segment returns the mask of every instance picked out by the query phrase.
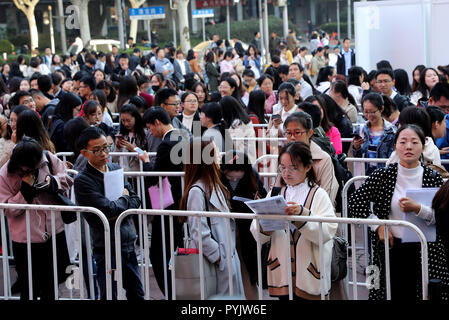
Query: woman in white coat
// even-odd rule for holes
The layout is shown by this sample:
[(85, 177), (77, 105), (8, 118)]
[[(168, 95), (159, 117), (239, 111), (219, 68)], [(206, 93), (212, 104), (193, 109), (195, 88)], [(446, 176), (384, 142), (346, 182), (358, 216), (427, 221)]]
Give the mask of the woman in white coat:
[[(331, 286), (330, 274), (333, 243), (332, 239), (338, 227), (337, 223), (322, 223), (323, 246), (323, 264), (320, 263), (319, 234), (319, 222), (295, 222), (290, 225), (290, 235), (284, 230), (264, 231), (261, 225), (259, 234), (256, 229), (256, 219), (251, 226), (251, 231), (255, 239), (260, 236), (262, 244), (271, 240), (271, 246), (268, 258), (267, 274), (268, 288), (270, 296), (277, 297), (281, 300), (288, 299), (289, 288), (288, 275), (288, 250), (291, 250), (292, 280), (294, 300), (317, 300), (321, 298), (321, 281), (324, 281), (323, 286), (326, 299), (328, 299)], [(302, 142), (291, 142), (284, 147), (279, 156), (279, 171), (282, 175), (283, 185), (279, 193), (283, 195), (288, 205), (285, 210), (286, 214), (291, 215), (323, 217), (335, 217), (333, 206), (325, 190), (316, 185), (314, 169), (312, 171), (312, 156), (308, 145)], [(274, 194), (273, 189), (268, 196)], [(290, 246), (286, 245), (289, 238)]]
[[(187, 159), (191, 161), (185, 163), (185, 190), (181, 201), (180, 210), (201, 211), (230, 212), (228, 204), (229, 193), (220, 180), (220, 168), (218, 164), (218, 156), (215, 151), (216, 149), (213, 142), (194, 139), (190, 146), (190, 153)], [(199, 247), (199, 240), (198, 219), (201, 219), (201, 233), (203, 249), (203, 255), (212, 263), (216, 264), (217, 278), (217, 295), (230, 295), (229, 281), (228, 254), (228, 246), (226, 222), (226, 218), (210, 217), (189, 217), (187, 220), (191, 239), (193, 240), (191, 246), (197, 248)], [(234, 219), (230, 219), (230, 239), (231, 271), (233, 287), (233, 296), (244, 296), (242, 278), (239, 258), (235, 247), (236, 243), (236, 225)], [(193, 161), (194, 157), (194, 150), (197, 154), (201, 149), (202, 161)]]

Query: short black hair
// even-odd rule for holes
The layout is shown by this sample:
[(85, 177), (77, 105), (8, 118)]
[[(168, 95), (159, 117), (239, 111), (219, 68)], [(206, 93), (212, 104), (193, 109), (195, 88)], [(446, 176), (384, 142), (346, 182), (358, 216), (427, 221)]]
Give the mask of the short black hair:
[(153, 125), (155, 124), (155, 120), (159, 120), (162, 124), (167, 125), (171, 123), (170, 115), (169, 114), (164, 108), (160, 107), (153, 107), (151, 108), (146, 110), (143, 116), (143, 120), (146, 125), (148, 123)]
[(279, 95), (282, 91), (286, 91), (289, 94), (294, 97), (296, 94), (296, 89), (294, 85), (292, 83), (288, 82), (285, 82), (281, 84), (278, 89), (278, 93)]
[[(56, 71), (52, 73), (51, 74), (51, 78), (53, 85), (58, 86), (62, 81), (62, 77), (60, 73)], [(61, 68), (60, 71), (64, 72), (65, 75), (65, 73)], [(38, 83), (39, 85), (39, 81), (38, 79)]]
[(163, 89), (158, 90), (155, 96), (155, 105), (159, 105), (159, 106), (166, 101), (169, 97), (174, 96), (178, 96), (178, 95), (177, 91), (171, 88), (161, 88)]
[(86, 62), (86, 63), (90, 63), (91, 65), (95, 65), (96, 63), (96, 62), (95, 58), (91, 57), (87, 59)]
[(272, 60), (272, 63), (280, 63), (280, 57), (278, 55), (274, 55), (271, 60)]
[(254, 71), (249, 68), (248, 68), (244, 70), (242, 74), (242, 76), (246, 76), (250, 77), (255, 78), (255, 74)]
[(106, 135), (103, 130), (97, 127), (93, 126), (87, 128), (82, 131), (78, 139), (77, 144), (78, 150), (86, 149), (88, 145), (89, 141), (97, 139), (101, 137), (101, 136), (105, 136), (106, 138)]
[(15, 95), (9, 100), (9, 105), (12, 106), (16, 106), (20, 104), (20, 98), (27, 96), (32, 96), (29, 91), (18, 90)]
[(50, 76), (41, 74), (37, 79), (37, 83), (39, 88), (42, 92), (48, 92), (50, 89), (51, 91), (52, 84), (52, 80)]
[(287, 65), (281, 64), (278, 69), (278, 73), (280, 74), (284, 74), (288, 75), (289, 71), (289, 66)]
[(378, 76), (378, 75), (385, 74), (390, 76), (393, 81), (395, 79), (393, 70), (388, 68), (382, 68), (380, 69), (376, 72), (376, 80)]
[(87, 75), (89, 75), (83, 71), (78, 71), (78, 73), (77, 71), (73, 77), (73, 81), (78, 81), (80, 80)]
[(82, 78), (81, 77), (80, 82), (81, 82), (88, 86), (92, 90), (90, 91), (94, 91), (96, 86), (96, 82), (94, 78), (95, 77), (90, 76), (86, 76)]
[(129, 59), (129, 55), (127, 53), (123, 53), (119, 56), (119, 60), (123, 58)]
[(443, 97), (446, 97), (444, 98), (449, 99), (449, 83), (445, 82), (439, 82), (434, 85), (430, 92), (430, 97), (436, 102), (440, 100), (442, 96)]
[(136, 47), (136, 48), (133, 49), (133, 53), (137, 53), (140, 52), (140, 49)]
[(377, 62), (376, 66), (377, 70), (383, 69), (385, 68), (393, 70), (393, 69), (389, 61), (385, 60), (380, 60), (382, 61)]

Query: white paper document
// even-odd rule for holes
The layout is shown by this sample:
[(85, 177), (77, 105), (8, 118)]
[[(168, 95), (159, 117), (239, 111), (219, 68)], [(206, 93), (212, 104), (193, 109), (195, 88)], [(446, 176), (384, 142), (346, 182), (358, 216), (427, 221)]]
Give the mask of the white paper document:
[[(285, 215), (285, 209), (287, 204), (283, 196), (278, 196), (265, 198), (263, 199), (247, 201), (245, 203), (254, 213), (259, 214), (273, 214)], [(285, 229), (287, 225), (285, 221), (280, 220), (276, 220), (260, 219), (260, 224), (264, 231), (270, 231), (281, 230)]]
[[(406, 197), (411, 199), (418, 203), (426, 206), (431, 207), (433, 198), (434, 198), (435, 194), (440, 188), (418, 188), (416, 189), (406, 189)], [(415, 225), (422, 231), (426, 238), (428, 242), (432, 242), (436, 241), (436, 228), (435, 224), (429, 226), (426, 221), (417, 216), (413, 213), (404, 213), (405, 220)], [(419, 242), (419, 239), (416, 233), (410, 229), (403, 227), (402, 242)]]
[(123, 195), (124, 185), (124, 173), (123, 169), (118, 169), (120, 170), (109, 171), (105, 173), (104, 174), (104, 179), (105, 197), (109, 199), (110, 201), (114, 201), (116, 200)]

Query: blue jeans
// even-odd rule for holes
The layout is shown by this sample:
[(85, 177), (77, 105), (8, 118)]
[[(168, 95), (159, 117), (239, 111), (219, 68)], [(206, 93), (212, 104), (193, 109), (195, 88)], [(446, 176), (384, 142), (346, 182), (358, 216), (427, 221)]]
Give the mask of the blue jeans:
[[(127, 253), (122, 251), (122, 269), (123, 287), (126, 291), (127, 300), (144, 300), (144, 292), (140, 277), (136, 255), (134, 251)], [(97, 278), (100, 289), (100, 300), (106, 300), (106, 287), (105, 264), (105, 255), (100, 253), (94, 253), (94, 258), (97, 265)], [(112, 280), (112, 296), (113, 300), (117, 300), (117, 286), (116, 281)], [(111, 264), (113, 270), (116, 266), (116, 258), (113, 254)]]

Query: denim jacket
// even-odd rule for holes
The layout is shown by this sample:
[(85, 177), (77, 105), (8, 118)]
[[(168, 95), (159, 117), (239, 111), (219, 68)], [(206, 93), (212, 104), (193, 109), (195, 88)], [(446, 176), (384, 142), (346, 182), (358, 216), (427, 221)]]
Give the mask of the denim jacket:
[[(394, 149), (394, 139), (397, 129), (396, 127), (389, 122), (383, 118), (384, 126), (384, 132), (380, 138), (379, 142), (377, 146), (376, 154), (376, 158), (389, 158)], [(362, 130), (365, 141), (358, 150), (353, 149), (353, 153), (354, 157), (364, 158), (368, 158), (368, 147), (370, 144), (369, 138), (371, 134), (370, 124), (367, 120)], [(378, 163), (377, 168), (383, 167), (386, 165), (383, 163)]]

